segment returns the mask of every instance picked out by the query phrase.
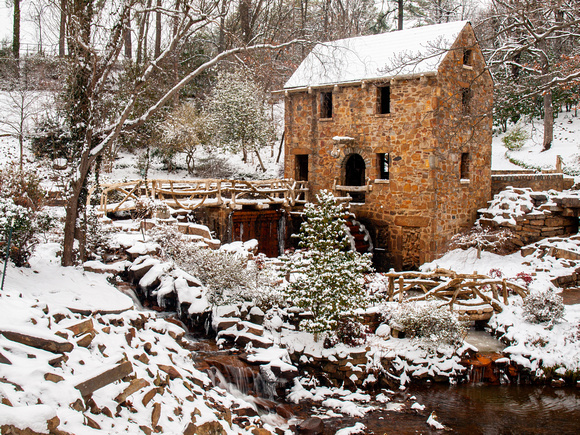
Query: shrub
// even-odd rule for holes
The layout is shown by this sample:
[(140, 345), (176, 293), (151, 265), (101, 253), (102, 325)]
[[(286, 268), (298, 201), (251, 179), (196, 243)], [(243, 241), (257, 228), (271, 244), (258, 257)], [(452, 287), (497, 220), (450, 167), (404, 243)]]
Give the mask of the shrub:
[(547, 323), (551, 326), (564, 317), (564, 306), (562, 298), (550, 287), (547, 291), (532, 291), (523, 301), (523, 314), (525, 319), (532, 323)]
[(46, 231), (51, 224), (52, 220), (45, 212), (35, 212), (31, 209), (15, 204), (13, 200), (8, 198), (0, 198), (0, 232), (4, 235), (6, 242), (1, 244), (0, 254), (4, 259), (6, 248), (5, 246), (11, 226), (12, 230), (11, 246), (9, 256), (17, 267), (28, 266), (28, 260), (37, 242), (36, 234), (42, 231)]
[(511, 132), (506, 134), (502, 139), (504, 146), (510, 150), (518, 150), (522, 148), (528, 138), (528, 135), (521, 126), (517, 126), (519, 127), (514, 128)]
[(159, 226), (151, 230), (149, 234), (156, 242), (163, 246), (166, 256), (173, 260), (177, 266), (197, 277), (206, 287), (208, 301), (214, 305), (224, 305), (246, 301), (252, 302), (264, 311), (274, 306), (284, 305), (284, 296), (279, 289), (277, 273), (260, 257), (255, 261), (250, 260), (240, 253), (234, 253), (223, 250), (214, 250), (197, 246), (189, 239), (171, 226)]
[(357, 321), (347, 317), (339, 319), (336, 332), (337, 340), (349, 346), (357, 346), (362, 344), (365, 342), (368, 332), (368, 327)]
[(86, 258), (92, 258), (101, 256), (104, 251), (110, 244), (111, 236), (114, 231), (110, 225), (103, 225), (96, 211), (96, 207), (89, 206), (79, 219), (79, 227), (82, 228), (85, 234), (85, 240)]
[(396, 309), (386, 315), (390, 317), (389, 322), (391, 327), (404, 331), (407, 337), (414, 338), (433, 344), (438, 344), (442, 343), (454, 345), (458, 345), (462, 343), (465, 332), (465, 327), (458, 319), (457, 314), (445, 307), (440, 307), (437, 302), (411, 302), (398, 305)]
[(30, 208), (37, 210), (43, 206), (45, 193), (41, 186), (41, 181), (35, 171), (25, 169), (21, 171), (16, 165), (8, 165), (0, 171), (0, 197), (5, 198), (9, 198), (13, 200), (15, 204)]

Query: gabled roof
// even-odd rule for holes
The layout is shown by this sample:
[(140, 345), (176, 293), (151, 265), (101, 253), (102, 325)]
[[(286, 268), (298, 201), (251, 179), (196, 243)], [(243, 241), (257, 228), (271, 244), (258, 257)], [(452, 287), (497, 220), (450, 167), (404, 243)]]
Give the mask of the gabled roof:
[(421, 27), (375, 35), (357, 37), (317, 44), (286, 83), (284, 89), (329, 85), (392, 77), (404, 75), (415, 75), (436, 73), (441, 62), (461, 31), (469, 23), (466, 21), (455, 22)]

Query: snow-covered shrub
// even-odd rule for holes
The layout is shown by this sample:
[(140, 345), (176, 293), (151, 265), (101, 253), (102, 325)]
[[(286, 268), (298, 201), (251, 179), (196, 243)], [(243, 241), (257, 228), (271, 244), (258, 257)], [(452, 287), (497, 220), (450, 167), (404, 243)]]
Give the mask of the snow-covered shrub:
[(389, 323), (392, 328), (404, 331), (406, 336), (435, 344), (445, 343), (446, 344), (457, 345), (462, 342), (465, 334), (465, 327), (459, 320), (457, 314), (445, 307), (440, 307), (439, 302), (412, 302), (400, 304), (390, 312), (385, 313), (389, 319)]
[(5, 198), (9, 198), (13, 200), (15, 204), (30, 208), (37, 210), (43, 206), (45, 196), (45, 192), (41, 185), (41, 181), (37, 174), (34, 170), (26, 169), (20, 170), (17, 165), (8, 165), (0, 170), (0, 197)]
[(104, 225), (101, 221), (99, 216), (96, 211), (96, 208), (92, 206), (88, 206), (85, 212), (79, 218), (79, 228), (82, 228), (85, 238), (85, 258), (100, 256), (109, 244), (113, 233), (112, 227), (108, 225)]
[(358, 321), (347, 317), (339, 319), (337, 327), (336, 334), (338, 341), (350, 346), (357, 346), (364, 343), (369, 332), (368, 327)]
[(290, 278), (286, 291), (289, 302), (311, 312), (313, 316), (312, 320), (304, 321), (304, 327), (310, 332), (319, 333), (337, 330), (339, 319), (354, 309), (366, 306), (369, 302), (364, 286), (364, 273), (372, 269), (370, 257), (348, 249), (349, 244), (345, 230), (344, 211), (330, 192), (322, 191), (317, 195), (318, 204), (307, 203), (304, 210), (306, 221), (302, 224), (299, 236), (299, 246), (305, 249), (297, 251), (286, 259), (284, 271)]
[[(11, 246), (9, 256), (17, 267), (26, 266), (34, 247), (37, 243), (37, 239), (36, 234), (45, 229), (43, 225), (48, 225), (47, 222), (51, 222), (50, 217), (44, 212), (36, 212), (30, 208), (25, 207), (15, 204), (12, 199), (0, 197), (0, 232), (2, 235), (2, 243), (0, 243), (0, 255), (5, 259), (6, 244), (10, 229), (12, 227)], [(38, 223), (42, 223), (43, 228), (38, 227)]]
[(197, 277), (206, 287), (208, 301), (215, 305), (223, 305), (245, 301), (251, 302), (265, 311), (274, 306), (284, 305), (284, 296), (280, 289), (279, 277), (269, 264), (264, 262), (259, 256), (256, 261), (248, 259), (246, 255), (236, 252), (229, 252), (223, 249), (213, 250), (198, 246), (172, 226), (157, 226), (148, 233), (151, 238), (163, 247), (165, 256), (174, 261), (177, 266)]
[(500, 254), (506, 254), (514, 252), (520, 248), (513, 243), (514, 237), (512, 231), (507, 229), (495, 230), (484, 229), (478, 225), (466, 232), (460, 233), (452, 237), (448, 245), (448, 250), (459, 249), (467, 249), (473, 247), (479, 250)]
[(518, 126), (508, 133), (502, 138), (502, 142), (507, 149), (511, 150), (518, 150), (522, 148), (528, 138), (528, 134), (526, 132), (521, 126)]
[(551, 288), (544, 291), (532, 291), (523, 301), (523, 314), (525, 319), (532, 323), (546, 323), (552, 325), (561, 319), (564, 315), (564, 306), (562, 298)]

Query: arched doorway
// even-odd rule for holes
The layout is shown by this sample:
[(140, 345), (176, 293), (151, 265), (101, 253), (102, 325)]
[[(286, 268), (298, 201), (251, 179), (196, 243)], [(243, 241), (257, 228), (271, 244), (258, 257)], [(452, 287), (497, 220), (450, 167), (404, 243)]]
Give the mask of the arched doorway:
[[(347, 159), (345, 163), (345, 186), (365, 186), (365, 171), (366, 167), (364, 159), (358, 154), (351, 154)], [(354, 202), (364, 202), (365, 197), (363, 192), (350, 192)]]

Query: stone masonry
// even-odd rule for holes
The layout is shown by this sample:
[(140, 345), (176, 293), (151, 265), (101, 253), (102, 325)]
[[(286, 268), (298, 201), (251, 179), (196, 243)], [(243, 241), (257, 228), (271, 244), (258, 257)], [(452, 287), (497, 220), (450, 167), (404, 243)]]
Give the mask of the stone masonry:
[[(351, 204), (351, 209), (370, 231), (375, 249), (375, 259), (378, 267), (412, 268), (423, 262), (432, 260), (454, 234), (473, 225), (479, 208), (484, 207), (491, 195), (491, 115), (493, 83), (471, 27), (468, 22), (440, 64), (436, 74), (397, 76), (318, 88), (292, 89), (285, 93), (286, 152), (285, 157), (285, 177), (297, 179), (301, 156), (308, 156), (308, 179), (312, 194), (322, 189), (335, 189), (335, 195), (344, 196), (349, 192), (340, 188), (346, 184), (349, 157), (357, 153), (364, 161), (364, 178), (368, 187), (363, 202)], [(321, 118), (321, 92), (332, 92), (332, 118)], [(390, 86), (390, 113), (379, 114), (380, 87)], [(382, 154), (389, 156), (388, 177), (381, 177), (379, 158)]]

